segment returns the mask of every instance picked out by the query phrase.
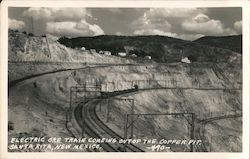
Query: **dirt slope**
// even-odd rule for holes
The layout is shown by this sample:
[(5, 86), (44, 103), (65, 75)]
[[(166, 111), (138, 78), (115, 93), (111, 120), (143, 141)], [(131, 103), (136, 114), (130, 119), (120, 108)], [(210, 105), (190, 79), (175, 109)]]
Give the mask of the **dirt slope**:
[(23, 33), (12, 31), (14, 30), (9, 30), (9, 35), (8, 44), (9, 42), (8, 59), (10, 61), (18, 61), (20, 62), (25, 61), (29, 61), (34, 62), (32, 61), (53, 62), (75, 62), (75, 63), (79, 62), (84, 63), (84, 62), (91, 63), (131, 63), (134, 61), (130, 59), (120, 58), (116, 56), (111, 56), (101, 55), (96, 53), (92, 53), (87, 50), (84, 51), (80, 50), (72, 49), (60, 44), (55, 38), (50, 35), (45, 36), (47, 37), (31, 36), (27, 35)]
[[(9, 121), (13, 122), (14, 130), (9, 132), (10, 137), (21, 133), (32, 134), (39, 132), (38, 135), (55, 136), (65, 136), (69, 135), (65, 128), (65, 113), (69, 105), (69, 91), (70, 87), (87, 81), (91, 85), (101, 82), (103, 91), (112, 91), (115, 89), (125, 89), (131, 87), (131, 80), (171, 80), (173, 77), (179, 81), (177, 86), (188, 86), (192, 87), (192, 81), (194, 77), (202, 82), (204, 87), (210, 88), (222, 88), (226, 87), (231, 88), (237, 79), (241, 82), (241, 75), (239, 71), (236, 71), (239, 67), (227, 65), (218, 69), (220, 67), (205, 67), (199, 70), (204, 76), (194, 76), (198, 73), (196, 69), (189, 69), (190, 65), (180, 64), (165, 66), (166, 67), (156, 65), (146, 66), (115, 66), (102, 68), (77, 70), (78, 71), (70, 71), (34, 78), (19, 84), (9, 93)], [(170, 112), (189, 111), (196, 113), (199, 118), (207, 116), (213, 112), (213, 115), (217, 115), (226, 111), (230, 113), (236, 111), (241, 112), (241, 91), (225, 91), (221, 90), (217, 91), (199, 90), (194, 89), (182, 90), (175, 89), (173, 90), (160, 90), (142, 91), (127, 96), (135, 99), (136, 111), (138, 113)], [(170, 118), (146, 119), (140, 119), (136, 126), (135, 133), (137, 137), (149, 136), (150, 137), (178, 138), (186, 138), (190, 137), (188, 125), (182, 118), (178, 118), (168, 117)], [(130, 111), (129, 105), (123, 103), (119, 103), (119, 107), (114, 103), (110, 118), (108, 125), (116, 131), (121, 130), (123, 119), (123, 114)], [(224, 151), (228, 150), (226, 145), (219, 144), (220, 150), (214, 147), (214, 151)], [(105, 105), (99, 114), (105, 123)], [(188, 151), (187, 147), (175, 148), (171, 151)], [(227, 127), (233, 128), (237, 122), (228, 122)], [(152, 128), (153, 132), (142, 133), (141, 130)], [(233, 150), (238, 151), (242, 147), (237, 139), (237, 147)], [(106, 87), (109, 82), (115, 82), (115, 87)], [(241, 130), (234, 136), (241, 138)], [(166, 126), (165, 120), (170, 121)], [(78, 94), (79, 99), (82, 94)], [(231, 78), (225, 78), (230, 75)], [(216, 132), (214, 136), (219, 135)], [(219, 72), (220, 69), (225, 71)], [(221, 131), (224, 130), (222, 125)], [(143, 88), (142, 84), (139, 88)], [(179, 101), (182, 105), (178, 105)], [(168, 136), (163, 135), (168, 133)]]

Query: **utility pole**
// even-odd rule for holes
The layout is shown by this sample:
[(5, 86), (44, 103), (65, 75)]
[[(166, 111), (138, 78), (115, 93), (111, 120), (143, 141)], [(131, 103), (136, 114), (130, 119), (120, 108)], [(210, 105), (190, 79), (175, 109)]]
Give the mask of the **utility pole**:
[(33, 17), (31, 15), (31, 32), (34, 36), (34, 26)]
[[(192, 113), (191, 116), (191, 135), (190, 133), (191, 136), (190, 137), (192, 141), (194, 138), (194, 113)], [(190, 152), (194, 152), (194, 148), (192, 143), (190, 146)]]
[[(127, 128), (128, 118), (128, 114), (125, 114), (125, 119), (124, 132), (124, 140), (128, 139), (127, 138)], [(124, 143), (124, 150), (122, 151), (126, 152), (127, 143), (128, 142)]]
[(71, 117), (72, 105), (72, 91), (73, 87), (71, 87), (70, 90), (70, 102), (69, 115), (69, 121), (71, 121)]
[(106, 121), (108, 124), (109, 120), (109, 116), (110, 111), (110, 107), (109, 103), (110, 105), (109, 98), (108, 96), (107, 103), (107, 110)]
[[(131, 121), (132, 119), (131, 128), (131, 138), (133, 138), (133, 127), (134, 123), (133, 125), (134, 121), (134, 117), (132, 114), (132, 117)], [(132, 110), (131, 111), (132, 113), (133, 115), (134, 114), (134, 100), (132, 100)]]
[[(82, 115), (83, 113), (82, 122), (82, 136), (81, 134), (82, 138), (84, 138), (85, 134), (85, 125), (86, 125), (85, 121), (86, 115), (86, 108), (83, 104)], [(85, 104), (85, 101), (84, 102)]]
[(212, 152), (212, 137), (211, 135), (210, 142), (210, 152)]

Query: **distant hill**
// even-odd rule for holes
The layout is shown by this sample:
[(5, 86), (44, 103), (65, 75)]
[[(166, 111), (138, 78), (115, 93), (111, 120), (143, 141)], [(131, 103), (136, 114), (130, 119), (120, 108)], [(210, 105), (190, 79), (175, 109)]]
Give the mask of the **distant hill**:
[(194, 41), (195, 42), (202, 44), (211, 46), (216, 47), (227, 49), (240, 53), (242, 53), (242, 35), (236, 35), (232, 36), (226, 36), (220, 37), (206, 36), (201, 38)]
[(130, 54), (135, 54), (140, 57), (143, 57), (148, 55), (152, 56), (152, 59), (158, 62), (180, 62), (182, 57), (189, 57), (192, 61), (207, 62), (230, 62), (234, 61), (241, 62), (241, 55), (230, 50), (221, 48), (212, 47), (195, 42), (192, 42), (173, 38), (164, 36), (121, 36), (105, 35), (100, 36), (90, 37), (83, 37), (71, 38), (63, 37), (58, 40), (60, 43), (68, 47), (75, 48), (79, 48), (84, 47), (87, 49), (96, 49), (97, 51), (104, 50), (110, 51), (115, 55), (119, 52), (126, 52)]

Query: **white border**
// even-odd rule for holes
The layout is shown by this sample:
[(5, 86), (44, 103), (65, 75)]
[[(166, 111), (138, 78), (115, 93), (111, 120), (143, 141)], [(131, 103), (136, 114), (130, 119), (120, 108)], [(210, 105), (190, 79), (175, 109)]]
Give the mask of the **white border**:
[[(206, 158), (209, 159), (213, 158), (224, 159), (249, 159), (249, 81), (249, 64), (250, 60), (249, 55), (249, 38), (250, 34), (249, 29), (250, 1), (228, 1), (223, 0), (215, 1), (113, 1), (115, 0), (107, 1), (36, 1), (28, 0), (30, 1), (21, 0), (23, 1), (10, 1), (3, 1), (1, 4), (1, 41), (0, 66), (1, 70), (0, 83), (0, 98), (1, 104), (0, 115), (1, 127), (0, 134), (1, 132), (0, 141), (0, 159), (4, 159), (21, 158), (25, 159), (30, 158), (58, 158), (62, 159), (67, 158), (82, 158), (94, 159), (98, 158), (109, 159), (118, 159), (116, 158), (125, 159), (132, 158), (141, 159), (172, 158), (183, 159), (181, 158), (196, 159)], [(183, 8), (194, 7), (242, 7), (243, 9), (243, 60), (243, 132), (243, 153), (215, 153), (211, 152), (207, 153), (192, 153), (188, 152), (182, 153), (169, 153), (156, 152), (152, 153), (148, 152), (142, 153), (110, 153), (112, 152), (104, 153), (90, 153), (86, 152), (82, 153), (66, 152), (58, 153), (54, 152), (46, 153), (7, 153), (7, 116), (8, 112), (7, 105), (7, 96), (8, 84), (7, 78), (8, 44), (8, 6), (17, 7), (101, 7), (116, 7), (123, 8), (132, 7), (136, 8), (155, 7)]]

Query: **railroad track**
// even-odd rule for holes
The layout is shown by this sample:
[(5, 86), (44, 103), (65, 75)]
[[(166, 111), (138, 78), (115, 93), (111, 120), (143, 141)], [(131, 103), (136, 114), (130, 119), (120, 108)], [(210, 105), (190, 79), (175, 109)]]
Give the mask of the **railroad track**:
[[(87, 111), (85, 114), (84, 112), (85, 118), (86, 119), (84, 123), (82, 122), (83, 120), (83, 108), (86, 104), (88, 102), (84, 103), (83, 102), (81, 103), (75, 108), (74, 113), (77, 123), (81, 128), (84, 128), (84, 131), (88, 136), (96, 138), (101, 138), (99, 134), (97, 134), (97, 132), (93, 130), (93, 124), (90, 119), (89, 121), (89, 115), (87, 115)], [(102, 143), (100, 144), (103, 149), (108, 152), (116, 152), (116, 149), (115, 149), (107, 143)]]
[(139, 90), (147, 90), (162, 89), (177, 90), (177, 89), (182, 90), (224, 90), (222, 91), (227, 90), (242, 90), (242, 88), (202, 88), (188, 87), (154, 87), (150, 88), (144, 88)]
[[(32, 75), (29, 75), (18, 79), (12, 80), (8, 82), (8, 86), (10, 89), (19, 83), (24, 81), (27, 80), (31, 79), (45, 75), (53, 74), (56, 73), (69, 71), (80, 70), (94, 68), (100, 68), (107, 67), (118, 66), (116, 67), (123, 66), (137, 66), (146, 65), (144, 64), (134, 64), (130, 63), (126, 64), (116, 64), (94, 63), (88, 63), (88, 65), (83, 66), (85, 67), (73, 68), (64, 68), (56, 70), (40, 73)], [(32, 63), (30, 62), (20, 62), (23, 63)], [(11, 63), (13, 62), (8, 61)], [(80, 64), (82, 63), (77, 63)], [(18, 61), (17, 63), (19, 63)], [(36, 63), (35, 61), (34, 63)], [(50, 63), (49, 61), (48, 63)]]
[[(96, 108), (98, 103), (96, 104), (94, 104), (90, 106), (88, 110), (89, 112), (90, 115), (91, 113), (92, 118), (96, 124), (100, 127), (112, 137), (113, 137), (119, 140), (120, 139), (125, 139), (122, 137), (107, 126), (106, 125), (98, 116), (96, 113)], [(132, 144), (127, 144), (126, 146), (126, 150), (127, 149), (132, 152), (142, 152), (144, 151)], [(98, 100), (97, 102), (99, 102)]]
[(208, 152), (203, 140), (203, 139), (200, 134), (201, 134), (201, 133), (200, 127), (202, 126), (197, 126), (199, 127), (196, 127), (194, 135), (196, 140), (202, 140), (201, 145), (195, 145), (195, 148), (197, 152)]
[[(115, 138), (118, 140), (123, 138), (116, 133), (102, 122), (97, 115), (95, 111), (99, 101), (95, 100), (91, 101), (88, 101), (84, 103), (83, 102), (78, 105), (74, 111), (75, 117), (77, 122), (84, 130), (87, 135), (91, 137), (98, 138)], [(101, 146), (105, 151), (110, 152), (122, 152), (123, 150), (124, 144), (121, 144), (117, 142), (116, 143), (112, 143), (112, 147), (110, 143), (101, 143)], [(127, 144), (126, 146), (126, 150), (130, 152), (142, 152), (144, 151), (135, 146), (131, 144)], [(85, 120), (83, 126), (83, 124), (82, 120)], [(85, 115), (85, 118), (83, 119), (83, 115)]]
[[(86, 106), (86, 110), (88, 118), (87, 117), (89, 124), (90, 122), (92, 127), (94, 125), (96, 133), (98, 132), (102, 132), (102, 134), (106, 134), (106, 136), (111, 137), (118, 139), (122, 139), (123, 138), (111, 129), (100, 119), (96, 113), (96, 108), (99, 100), (93, 100), (92, 103), (88, 103)], [(205, 124), (212, 121), (230, 118), (233, 118), (242, 116), (242, 114), (237, 114), (235, 115), (231, 115), (215, 117), (198, 121), (199, 124)], [(205, 143), (202, 142), (200, 146), (194, 146), (196, 147), (196, 151), (201, 152), (208, 152)], [(128, 150), (134, 152), (143, 152), (142, 150), (137, 147), (133, 145), (129, 145), (128, 143), (127, 148)], [(198, 139), (204, 139), (201, 137), (200, 126), (198, 126), (195, 131), (195, 138)], [(116, 146), (116, 151), (120, 151), (118, 148), (122, 146)], [(125, 94), (130, 93), (132, 92), (124, 91), (124, 95)], [(112, 94), (111, 97), (116, 96), (116, 94)], [(83, 111), (77, 111), (77, 113), (81, 112)], [(123, 94), (123, 93), (119, 93), (118, 95)], [(145, 90), (149, 90), (147, 89), (142, 89)], [(87, 129), (91, 129), (93, 128), (89, 128)], [(135, 90), (131, 91), (134, 92), (134, 91)]]
[[(196, 128), (195, 133), (195, 138), (198, 139), (202, 139), (203, 141), (203, 137), (201, 137), (201, 129), (199, 129), (203, 126), (202, 125), (204, 126), (209, 123), (214, 121), (219, 120), (234, 118), (242, 117), (242, 114), (240, 113), (238, 114), (234, 114), (228, 115), (218, 116), (205, 119), (200, 120), (196, 121), (198, 122), (196, 123), (200, 125)], [(208, 152), (207, 148), (203, 142), (202, 141), (202, 145), (200, 146), (196, 146), (196, 150), (199, 152)]]
[(240, 114), (234, 114), (219, 116), (213, 117), (205, 119), (200, 120), (197, 122), (206, 124), (217, 120), (227, 119), (234, 118), (242, 117), (242, 113), (238, 113)]

